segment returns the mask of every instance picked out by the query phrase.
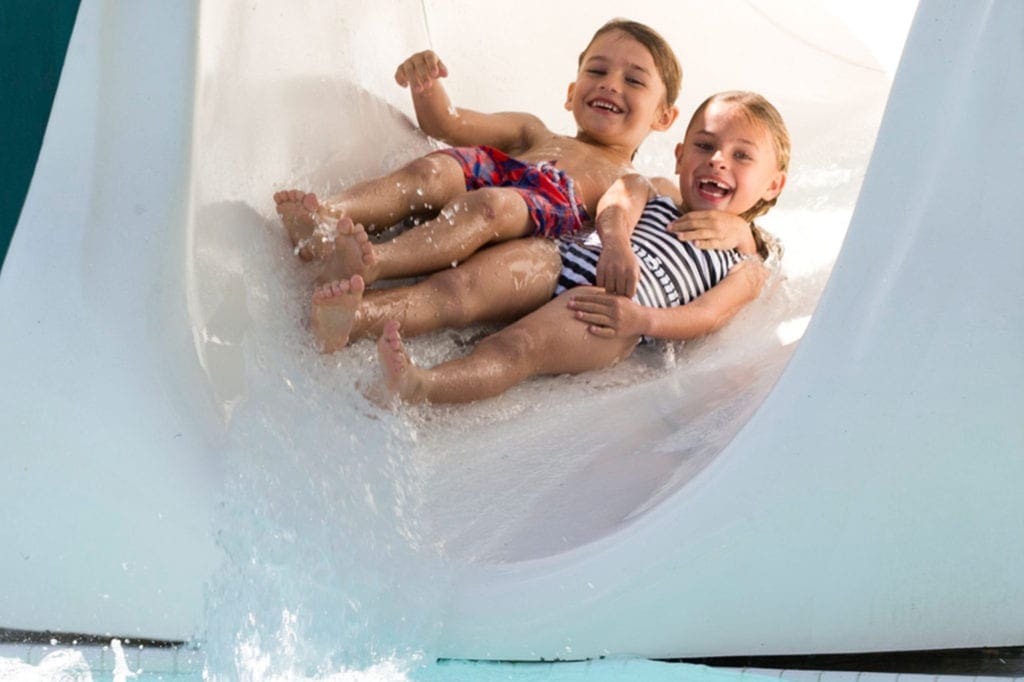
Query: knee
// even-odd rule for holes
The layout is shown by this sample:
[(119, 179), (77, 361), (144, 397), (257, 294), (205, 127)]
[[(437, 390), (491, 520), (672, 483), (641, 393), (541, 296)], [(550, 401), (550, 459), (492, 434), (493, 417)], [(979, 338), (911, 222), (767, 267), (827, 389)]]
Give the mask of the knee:
[(455, 177), (450, 163), (446, 163), (447, 157), (431, 154), (414, 160), (403, 168), (407, 180), (414, 188), (427, 189), (437, 186), (447, 186), (453, 183), (459, 185), (463, 182), (461, 172)]
[(475, 276), (461, 268), (452, 268), (435, 273), (430, 279), (431, 284), (438, 299), (441, 303), (438, 308), (442, 326), (450, 328), (461, 328), (469, 325), (477, 321), (474, 317), (474, 307), (471, 300), (477, 284)]
[(537, 335), (529, 330), (520, 328), (516, 326), (509, 326), (477, 343), (476, 353), (487, 353), (500, 357), (507, 366), (519, 368), (524, 375), (532, 374), (531, 369), (543, 350), (538, 342)]
[(514, 191), (506, 188), (486, 187), (469, 192), (464, 199), (468, 209), (473, 211), (484, 220), (489, 223), (500, 221), (507, 221), (511, 219), (522, 198)]

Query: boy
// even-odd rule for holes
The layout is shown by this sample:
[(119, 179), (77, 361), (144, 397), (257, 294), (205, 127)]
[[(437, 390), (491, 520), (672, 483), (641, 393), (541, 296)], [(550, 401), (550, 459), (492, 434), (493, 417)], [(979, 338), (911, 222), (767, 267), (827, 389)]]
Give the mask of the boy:
[[(424, 132), (455, 147), (427, 155), (386, 176), (354, 186), (321, 205), (315, 195), (295, 190), (275, 193), (277, 208), (300, 257), (325, 261), (325, 279), (344, 279), (359, 274), (364, 282), (429, 273), (451, 266), (488, 244), (530, 235), (552, 237), (578, 232), (595, 214), (603, 216), (597, 227), (606, 246), (597, 275), (617, 293), (632, 295), (638, 268), (629, 246), (629, 233), (648, 199), (659, 193), (675, 196), (676, 190), (668, 179), (646, 180), (632, 173), (632, 157), (649, 132), (668, 130), (679, 113), (675, 106), (682, 72), (671, 49), (655, 31), (637, 22), (613, 20), (599, 29), (579, 59), (578, 79), (569, 85), (565, 107), (572, 112), (578, 128), (575, 137), (554, 134), (534, 115), (516, 112), (488, 114), (453, 107), (441, 83), (448, 70), (434, 52), (421, 52), (407, 59), (396, 71), (396, 82), (411, 89), (418, 122)], [(371, 246), (359, 224), (378, 231), (413, 214), (433, 211), (442, 206), (437, 217), (384, 243)]]

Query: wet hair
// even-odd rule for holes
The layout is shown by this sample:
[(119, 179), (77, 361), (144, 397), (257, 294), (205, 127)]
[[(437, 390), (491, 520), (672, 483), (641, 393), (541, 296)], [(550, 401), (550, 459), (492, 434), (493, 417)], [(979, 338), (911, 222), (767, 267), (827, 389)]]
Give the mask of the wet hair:
[[(740, 108), (750, 122), (764, 129), (772, 142), (776, 157), (779, 171), (788, 172), (791, 153), (791, 141), (789, 133), (781, 114), (768, 100), (758, 93), (746, 91), (727, 91), (713, 95), (704, 101), (695, 111), (687, 127), (688, 135), (696, 119), (713, 103), (720, 102)], [(749, 222), (766, 213), (777, 201), (777, 196), (769, 201), (760, 200), (750, 209), (740, 216)]]
[(674, 104), (680, 92), (682, 77), (682, 70), (678, 60), (672, 49), (661, 35), (651, 28), (639, 22), (618, 18), (610, 21), (599, 28), (579, 57), (578, 65), (582, 66), (585, 55), (600, 36), (613, 31), (623, 32), (644, 46), (650, 53), (660, 76), (666, 88), (666, 103), (670, 106)]

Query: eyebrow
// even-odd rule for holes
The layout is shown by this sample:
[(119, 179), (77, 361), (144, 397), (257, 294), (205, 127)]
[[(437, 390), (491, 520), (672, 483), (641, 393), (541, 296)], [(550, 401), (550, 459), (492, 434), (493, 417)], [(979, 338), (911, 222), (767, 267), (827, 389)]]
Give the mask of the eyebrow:
[[(593, 61), (599, 61), (603, 63), (609, 63), (610, 59), (601, 55), (594, 55), (587, 58), (584, 64), (588, 64)], [(634, 63), (628, 63), (626, 68), (637, 70), (649, 75), (651, 72), (642, 65)]]
[[(744, 138), (738, 138), (734, 141), (741, 143), (749, 145), (759, 149), (759, 145), (755, 142)], [(720, 136), (716, 133), (702, 129), (695, 132), (696, 135), (702, 135), (712, 137), (718, 137)]]

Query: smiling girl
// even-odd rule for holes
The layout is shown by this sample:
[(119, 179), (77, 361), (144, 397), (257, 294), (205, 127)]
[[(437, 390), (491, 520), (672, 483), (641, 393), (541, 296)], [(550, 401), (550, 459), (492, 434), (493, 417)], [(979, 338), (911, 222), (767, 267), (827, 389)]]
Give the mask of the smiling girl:
[[(363, 282), (358, 276), (322, 286), (313, 295), (313, 329), (324, 352), (334, 352), (356, 338), (377, 334), (386, 394), (407, 402), (466, 402), (497, 395), (531, 376), (582, 372), (608, 366), (628, 356), (642, 337), (681, 340), (697, 337), (718, 329), (759, 292), (767, 274), (761, 262), (734, 249), (700, 250), (677, 235), (690, 212), (711, 208), (751, 220), (771, 208), (785, 184), (791, 144), (782, 118), (771, 104), (755, 93), (731, 92), (712, 96), (697, 109), (676, 152), (681, 206), (664, 196), (650, 200), (632, 235), (631, 250), (642, 268), (635, 297), (618, 296), (593, 286), (602, 245), (599, 239), (567, 240), (517, 240), (483, 250), (456, 268), (441, 272), (412, 286), (363, 293)], [(397, 330), (410, 335), (487, 321), (505, 321), (522, 318), (480, 342), (468, 356), (428, 369), (411, 363)]]

